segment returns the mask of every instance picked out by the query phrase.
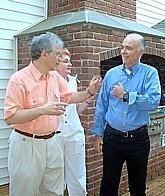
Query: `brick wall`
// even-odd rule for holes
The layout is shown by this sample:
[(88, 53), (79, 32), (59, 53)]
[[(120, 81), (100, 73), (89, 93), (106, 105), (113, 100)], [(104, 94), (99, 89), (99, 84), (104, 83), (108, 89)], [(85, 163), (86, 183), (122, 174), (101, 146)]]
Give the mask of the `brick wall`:
[(92, 0), (62, 0), (64, 1), (58, 0), (49, 0), (48, 7), (48, 15), (51, 16), (57, 15), (62, 13), (71, 12), (76, 12), (82, 10), (88, 9), (92, 10), (96, 10), (100, 12), (107, 13), (116, 16), (118, 16), (123, 18), (134, 19), (135, 21), (136, 17), (136, 0)]
[[(82, 25), (74, 25), (63, 28), (59, 28), (51, 30), (60, 36), (64, 41), (67, 48), (71, 51), (72, 57), (71, 59), (73, 64), (75, 74), (78, 73), (81, 83), (79, 87), (81, 90), (86, 88), (93, 74), (97, 74), (100, 73), (100, 62), (120, 55), (119, 47), (125, 35), (125, 31), (114, 30), (104, 27), (93, 25), (87, 24)], [(85, 110), (81, 116), (82, 123), (85, 129), (86, 137), (86, 155), (87, 177), (87, 189), (90, 196), (94, 196), (99, 195), (99, 190), (100, 182), (102, 174), (102, 154), (96, 154), (94, 151), (93, 140), (93, 136), (89, 135), (89, 128), (92, 126), (95, 107), (95, 102), (92, 103), (88, 109)], [(157, 145), (154, 149), (153, 147), (151, 152), (148, 170), (148, 180), (153, 179), (165, 172), (165, 149)], [(29, 42), (33, 35), (28, 35), (26, 36), (19, 37), (18, 41), (19, 61), (19, 68), (23, 68), (28, 64), (30, 60), (29, 49)], [(150, 36), (146, 36), (148, 47), (146, 53), (153, 55), (162, 56), (160, 57), (165, 58), (165, 49), (163, 50), (165, 40), (157, 38)], [(127, 189), (128, 185), (127, 177), (126, 166), (124, 166), (121, 180), (120, 189), (120, 193), (123, 194)]]

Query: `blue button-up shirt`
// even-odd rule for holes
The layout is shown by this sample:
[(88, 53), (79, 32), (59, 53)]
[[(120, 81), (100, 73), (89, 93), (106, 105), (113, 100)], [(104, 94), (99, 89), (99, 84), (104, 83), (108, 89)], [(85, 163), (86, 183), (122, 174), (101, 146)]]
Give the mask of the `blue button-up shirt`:
[[(118, 66), (111, 69), (107, 72), (104, 78), (99, 94), (96, 106), (94, 121), (94, 124), (91, 130), (92, 133), (99, 136), (103, 136), (104, 132), (104, 128), (107, 123), (112, 127), (120, 131), (129, 131), (134, 130), (144, 125), (149, 123), (150, 119), (149, 118), (149, 111), (155, 110), (159, 105), (161, 94), (161, 89), (157, 70), (153, 67), (142, 63), (139, 63), (133, 66), (129, 74), (123, 65)], [(129, 102), (123, 102), (123, 100), (114, 96), (112, 92), (114, 85), (119, 85), (117, 84), (122, 83), (125, 91), (129, 92)]]

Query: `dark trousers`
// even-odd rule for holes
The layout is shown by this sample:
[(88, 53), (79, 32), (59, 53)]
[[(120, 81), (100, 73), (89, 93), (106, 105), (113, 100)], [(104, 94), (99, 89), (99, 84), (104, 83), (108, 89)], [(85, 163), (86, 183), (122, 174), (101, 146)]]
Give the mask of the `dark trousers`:
[(145, 192), (146, 188), (146, 178), (148, 159), (150, 148), (150, 144), (147, 127), (143, 126), (134, 132), (129, 132), (129, 135), (125, 134), (124, 135), (120, 132), (116, 130), (109, 126), (106, 126), (105, 133), (103, 139), (103, 175), (101, 183), (100, 192), (101, 196), (118, 196), (118, 189), (120, 181), (121, 173), (124, 162), (126, 161), (128, 174), (129, 187), (130, 195), (133, 196), (146, 196)]

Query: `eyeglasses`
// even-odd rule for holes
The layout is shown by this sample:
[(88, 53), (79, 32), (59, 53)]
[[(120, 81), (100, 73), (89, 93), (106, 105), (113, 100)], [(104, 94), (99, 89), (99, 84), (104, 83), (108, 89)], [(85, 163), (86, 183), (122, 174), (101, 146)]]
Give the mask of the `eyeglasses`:
[(70, 60), (66, 59), (62, 60), (59, 61), (67, 64), (70, 64), (72, 62)]

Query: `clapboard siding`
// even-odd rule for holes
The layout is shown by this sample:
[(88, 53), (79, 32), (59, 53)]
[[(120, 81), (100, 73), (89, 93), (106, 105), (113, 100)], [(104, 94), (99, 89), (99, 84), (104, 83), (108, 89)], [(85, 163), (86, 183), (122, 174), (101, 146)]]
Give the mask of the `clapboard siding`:
[(8, 30), (8, 31), (12, 30), (10, 31), (15, 31), (15, 32), (22, 28), (24, 28), (31, 24), (29, 21), (29, 23), (27, 22), (23, 22), (23, 23), (20, 21), (16, 21), (4, 19), (0, 19), (1, 29)]
[(13, 41), (9, 40), (11, 39), (5, 39), (7, 40), (3, 39), (0, 39), (0, 49), (13, 49)]
[[(24, 19), (26, 22), (31, 24), (32, 19), (33, 20), (36, 20), (36, 18), (40, 18), (42, 16), (40, 15), (36, 15), (38, 14), (32, 15), (34, 14), (30, 13), (27, 15), (27, 13), (21, 12), (17, 13), (19, 12), (14, 12), (13, 10), (13, 14), (14, 13), (12, 18), (11, 21), (13, 20), (16, 21), (20, 18), (24, 18)], [(8, 20), (8, 10), (2, 10), (1, 8), (0, 18), (5, 19), (3, 20)]]
[[(1, 0), (0, 9), (5, 10), (7, 10), (9, 12), (24, 13), (30, 15), (38, 16), (43, 17), (44, 9), (44, 4), (42, 0), (37, 2), (40, 4), (36, 5), (35, 5), (32, 3), (36, 1), (31, 1), (31, 4), (26, 4), (26, 0), (18, 2), (16, 1), (5, 0), (5, 4), (4, 2), (3, 4)], [(21, 18), (16, 19), (19, 20), (21, 20)]]
[(6, 89), (7, 83), (8, 83), (8, 79), (0, 79), (0, 89)]
[[(2, 110), (3, 109), (4, 100), (3, 99), (0, 99), (0, 115), (2, 114), (3, 115), (3, 110)], [(1, 81), (1, 80), (0, 80)], [(2, 110), (2, 111), (1, 110)]]
[(0, 59), (5, 59), (9, 57), (9, 55), (12, 60), (14, 57), (14, 53), (13, 49), (3, 49), (5, 50), (1, 49), (0, 50)]
[(152, 27), (153, 26), (162, 20), (165, 19), (165, 1), (159, 0), (147, 0), (145, 1), (141, 0), (137, 0), (136, 3), (136, 16), (137, 22), (144, 24), (144, 25)]
[(14, 43), (14, 35), (18, 32), (45, 18), (46, 11), (45, 8), (47, 8), (46, 3), (47, 5), (47, 0), (9, 0), (1, 0), (0, 9), (0, 66), (0, 185), (5, 184), (9, 182), (8, 176), (7, 165), (8, 143), (8, 139), (12, 129), (3, 119), (3, 115), (4, 111), (3, 112), (4, 99), (7, 85), (9, 78), (13, 73), (16, 67), (14, 58), (15, 53), (14, 48), (15, 48)]

